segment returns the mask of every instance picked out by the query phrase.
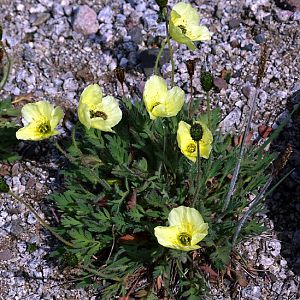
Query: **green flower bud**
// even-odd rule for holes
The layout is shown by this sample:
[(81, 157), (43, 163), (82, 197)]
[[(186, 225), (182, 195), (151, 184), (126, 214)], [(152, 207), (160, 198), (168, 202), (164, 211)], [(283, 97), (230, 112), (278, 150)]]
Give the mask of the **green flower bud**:
[(9, 191), (9, 187), (5, 182), (3, 178), (0, 178), (0, 193), (7, 193)]
[(195, 124), (191, 125), (190, 132), (190, 134), (192, 138), (195, 142), (197, 142), (201, 140), (203, 135), (203, 131), (202, 126), (198, 123), (193, 123)]
[(168, 0), (155, 0), (158, 5), (160, 8), (161, 9), (167, 6), (168, 2)]
[(200, 80), (202, 88), (203, 88), (203, 90), (207, 92), (211, 90), (213, 86), (213, 77), (211, 73), (206, 71), (207, 72), (201, 72)]

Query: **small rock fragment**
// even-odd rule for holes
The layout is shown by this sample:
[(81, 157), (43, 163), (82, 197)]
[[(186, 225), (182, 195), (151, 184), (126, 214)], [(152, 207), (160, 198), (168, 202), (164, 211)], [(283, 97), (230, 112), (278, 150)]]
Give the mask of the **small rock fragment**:
[(73, 30), (83, 35), (87, 35), (94, 34), (98, 31), (99, 27), (99, 25), (97, 19), (97, 15), (93, 9), (86, 5), (84, 5), (79, 7), (75, 13), (73, 21)]

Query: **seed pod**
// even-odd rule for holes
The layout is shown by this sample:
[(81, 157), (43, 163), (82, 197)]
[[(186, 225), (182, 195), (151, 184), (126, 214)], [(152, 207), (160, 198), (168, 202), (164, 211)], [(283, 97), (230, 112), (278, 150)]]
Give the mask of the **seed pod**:
[(195, 69), (195, 61), (193, 60), (187, 60), (186, 63), (187, 68), (189, 76), (191, 77), (189, 78), (193, 77)]
[(201, 140), (203, 135), (203, 131), (202, 127), (199, 123), (195, 123), (191, 126), (190, 130), (190, 134), (192, 138), (195, 142), (197, 142)]
[(206, 71), (204, 72), (202, 72), (200, 78), (201, 85), (204, 91), (207, 92), (211, 90), (213, 86), (213, 77), (211, 73)]
[(118, 66), (115, 70), (115, 75), (117, 79), (121, 84), (122, 86), (125, 80), (125, 72), (123, 68), (119, 67)]

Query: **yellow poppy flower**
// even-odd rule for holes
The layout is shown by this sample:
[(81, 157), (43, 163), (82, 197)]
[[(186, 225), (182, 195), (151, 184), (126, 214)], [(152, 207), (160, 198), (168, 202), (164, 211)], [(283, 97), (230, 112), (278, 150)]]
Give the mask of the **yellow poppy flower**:
[(116, 99), (111, 96), (107, 96), (103, 98), (101, 89), (98, 84), (92, 84), (85, 88), (80, 97), (79, 105), (78, 110), (78, 117), (80, 122), (89, 129), (94, 128), (98, 129), (102, 131), (111, 132), (115, 132), (111, 129), (120, 122), (122, 118), (122, 112), (120, 108)]
[(211, 39), (211, 34), (206, 26), (199, 26), (200, 17), (196, 9), (193, 8), (191, 4), (189, 4), (182, 2), (178, 2), (173, 8), (170, 15), (170, 19), (169, 24), (170, 34), (173, 39), (179, 43), (184, 44), (188, 46), (190, 50), (195, 50), (196, 48), (193, 41), (205, 41)]
[(168, 217), (169, 227), (159, 226), (155, 227), (154, 232), (159, 244), (165, 247), (186, 251), (195, 250), (200, 248), (198, 244), (208, 233), (208, 224), (203, 222), (204, 221), (201, 215), (196, 209), (188, 207), (181, 206), (171, 210)]
[(183, 90), (178, 87), (174, 87), (170, 90), (167, 89), (167, 85), (164, 79), (158, 76), (153, 75), (146, 82), (143, 94), (143, 99), (150, 117), (150, 119), (154, 120), (158, 117), (169, 117), (176, 116), (181, 109), (184, 103), (184, 99), (185, 95)]
[(22, 116), (28, 124), (24, 127), (20, 129), (16, 132), (16, 138), (22, 140), (30, 140), (37, 141), (45, 139), (58, 134), (58, 131), (55, 129), (58, 124), (62, 118), (64, 114), (60, 107), (53, 108), (55, 107), (47, 101), (38, 101), (40, 102), (26, 104), (21, 110)]
[[(190, 125), (183, 121), (180, 121), (177, 132), (177, 139), (178, 145), (184, 155), (189, 159), (195, 162), (197, 157), (197, 146), (196, 142), (192, 138), (190, 132), (191, 125)], [(202, 137), (199, 143), (200, 145), (200, 156), (204, 158), (208, 159), (212, 148), (213, 137), (211, 132), (205, 123), (200, 121), (196, 121), (202, 126), (203, 133)]]

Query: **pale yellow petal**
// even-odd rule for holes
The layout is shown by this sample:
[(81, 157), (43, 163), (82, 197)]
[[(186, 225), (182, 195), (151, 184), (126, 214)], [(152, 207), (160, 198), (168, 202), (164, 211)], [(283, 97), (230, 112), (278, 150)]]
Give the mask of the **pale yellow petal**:
[(178, 241), (178, 233), (179, 235), (178, 228), (175, 226), (168, 226), (170, 227), (162, 226), (158, 226), (154, 228), (154, 233), (158, 241), (158, 243), (165, 247), (169, 247), (171, 248), (178, 247), (179, 242)]
[(177, 136), (177, 140), (179, 148), (182, 148), (185, 144), (186, 146), (187, 141), (191, 140), (190, 132), (190, 128), (191, 126), (187, 123), (183, 121), (180, 121), (178, 125)]
[[(172, 209), (169, 215), (168, 219), (170, 226), (177, 226), (181, 227), (186, 226), (187, 223), (191, 226), (199, 226), (203, 223), (203, 219), (200, 213), (196, 209), (184, 206), (180, 206)], [(190, 233), (192, 232), (187, 232)]]
[(50, 132), (46, 134), (43, 134), (38, 131), (35, 123), (34, 122), (20, 129), (16, 132), (16, 138), (21, 140), (25, 140), (38, 141), (46, 139), (50, 137), (58, 134), (58, 132), (57, 130), (53, 130)]
[(187, 45), (190, 50), (193, 51), (197, 48), (196, 47), (189, 37), (186, 36), (179, 27), (178, 27), (171, 21), (170, 20), (169, 26), (170, 34), (173, 39), (174, 40), (179, 43)]
[(91, 109), (102, 101), (102, 92), (100, 86), (97, 84), (91, 84), (84, 89), (80, 97), (80, 102), (84, 103)]
[(31, 121), (39, 119), (41, 116), (46, 117), (49, 121), (51, 117), (51, 113), (54, 107), (53, 106), (53, 105), (46, 101), (38, 101), (40, 102), (33, 103), (29, 103), (23, 106), (22, 111), (21, 109), (22, 116), (27, 122), (31, 122)]
[(187, 27), (186, 36), (192, 40), (193, 41), (207, 41), (211, 39), (211, 34), (208, 29), (208, 28), (204, 26), (192, 25), (188, 25)]
[(143, 100), (145, 104), (147, 110), (149, 114), (151, 114), (154, 107), (164, 102), (167, 96), (167, 86), (165, 80), (159, 76), (153, 75), (146, 82), (144, 89), (143, 96)]
[(194, 228), (194, 231), (192, 235), (191, 245), (193, 245), (198, 244), (202, 239), (203, 241), (204, 237), (208, 234), (208, 225), (207, 223), (203, 223), (196, 228)]
[(188, 3), (180, 2), (179, 2), (171, 9), (175, 11), (182, 17), (182, 18), (186, 20), (191, 24), (193, 24), (198, 25), (200, 20), (200, 16), (196, 9), (192, 7), (192, 5)]
[(80, 122), (89, 129), (90, 129), (91, 125), (90, 111), (88, 105), (85, 105), (87, 104), (81, 102), (80, 104), (79, 102), (78, 113), (78, 117)]
[(211, 144), (213, 141), (213, 136), (211, 132), (205, 123), (201, 121), (197, 121), (196, 123), (198, 123), (202, 126), (203, 134), (201, 141), (206, 144)]
[(103, 131), (107, 132), (111, 132), (114, 133), (114, 130), (112, 130), (111, 126), (104, 120), (100, 118), (92, 118), (91, 121), (91, 128), (93, 128)]
[(119, 123), (121, 121), (122, 117), (122, 112), (119, 106), (117, 101), (114, 97), (110, 96), (107, 96), (103, 98), (102, 103), (103, 107), (103, 111), (107, 116), (107, 120), (105, 120), (108, 125), (108, 126), (113, 127)]
[(63, 109), (62, 111), (61, 107), (56, 107), (56, 108), (52, 110), (51, 114), (50, 125), (51, 129), (55, 129), (57, 125), (58, 125), (64, 114)]
[(200, 141), (200, 156), (206, 159), (208, 159), (211, 151), (212, 147), (210, 144), (206, 144)]
[(181, 88), (177, 87), (173, 87), (169, 92), (168, 90), (168, 95), (167, 99), (165, 103), (167, 115), (168, 117), (175, 116), (177, 115), (180, 110), (181, 110), (184, 103), (184, 100), (185, 96), (184, 92)]

